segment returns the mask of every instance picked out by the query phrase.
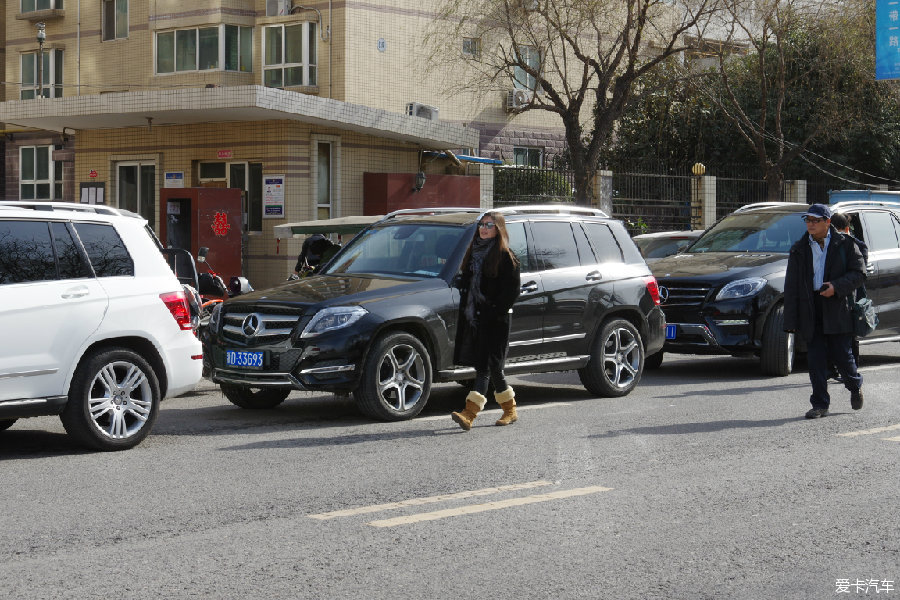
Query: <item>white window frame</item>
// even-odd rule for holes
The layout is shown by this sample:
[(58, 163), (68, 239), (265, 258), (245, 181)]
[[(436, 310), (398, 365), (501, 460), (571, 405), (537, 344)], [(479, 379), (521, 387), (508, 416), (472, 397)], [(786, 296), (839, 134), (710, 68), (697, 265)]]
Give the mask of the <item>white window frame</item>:
[[(536, 47), (527, 45), (518, 45), (518, 57), (521, 57), (522, 61), (535, 71), (540, 73), (541, 57), (540, 52)], [(513, 79), (515, 89), (525, 89), (533, 91), (538, 91), (537, 78), (529, 74), (521, 67), (517, 65), (514, 68)]]
[[(280, 88), (300, 86), (316, 86), (318, 81), (317, 75), (318, 45), (317, 38), (318, 34), (316, 22), (287, 23), (263, 26), (261, 53), (263, 66), (262, 82), (264, 86)], [(286, 42), (285, 27), (301, 26), (302, 30), (302, 53), (301, 62), (284, 63), (286, 55)], [(281, 62), (268, 63), (268, 57), (266, 52), (268, 36), (275, 30), (280, 30), (281, 34), (280, 56)], [(285, 85), (285, 69), (302, 68), (302, 81), (298, 84)], [(281, 70), (280, 85), (270, 85), (266, 83), (268, 73)], [(315, 44), (315, 55), (314, 59), (310, 57), (310, 47)]]
[[(57, 70), (61, 80), (64, 76), (64, 50), (57, 48), (44, 49), (43, 54), (46, 58), (42, 76), (46, 80), (43, 86), (43, 97), (48, 98), (63, 97), (63, 80), (56, 81)], [(39, 87), (39, 72), (37, 60), (34, 61), (34, 70), (31, 78), (34, 83), (26, 86), (25, 67), (24, 62), (25, 56), (34, 56), (36, 60), (39, 51), (20, 53), (20, 80), (22, 84), (20, 90), (20, 99), (29, 99), (38, 97)], [(24, 97), (30, 92), (34, 92), (31, 98)]]
[[(331, 218), (342, 214), (340, 205), (341, 191), (340, 175), (341, 171), (341, 138), (337, 136), (318, 134), (313, 134), (310, 141), (311, 172), (310, 174), (311, 186), (310, 190), (313, 213), (312, 218), (318, 220), (320, 209), (326, 209)], [(319, 169), (318, 152), (320, 144), (327, 144), (330, 148), (330, 194), (327, 203), (319, 203)]]
[[(44, 0), (20, 0), (20, 14), (25, 14), (45, 10), (59, 10), (64, 7), (63, 0), (46, 0), (50, 6), (46, 7), (39, 7), (38, 4)], [(30, 1), (34, 6), (34, 8), (26, 9), (25, 6), (26, 1)]]
[[(173, 29), (158, 31), (154, 37), (154, 74), (163, 76), (190, 73), (220, 71), (251, 73), (253, 68), (252, 47), (253, 27), (229, 24), (212, 25)], [(218, 43), (217, 66), (213, 68), (199, 69), (200, 59), (199, 29), (217, 29)], [(177, 48), (178, 32), (194, 31), (196, 46), (194, 61), (198, 68), (177, 70)], [(172, 34), (173, 40), (173, 71), (159, 71), (159, 36)], [(238, 70), (226, 69), (227, 50), (226, 45), (226, 26), (236, 27), (238, 31), (237, 41), (238, 47)], [(249, 59), (249, 64), (243, 64), (241, 53), (241, 39), (245, 34), (249, 34), (250, 40), (251, 55)]]
[[(141, 197), (142, 183), (142, 167), (149, 166), (154, 166), (152, 212), (156, 213), (158, 207), (156, 203), (159, 195), (158, 185), (159, 170), (158, 161), (154, 159), (134, 159), (132, 160), (118, 160), (113, 163), (114, 168), (113, 171), (115, 179), (115, 206), (122, 208), (119, 205), (121, 190), (120, 171), (120, 167), (136, 167), (137, 171), (137, 176), (138, 202), (135, 213), (143, 214), (141, 203), (149, 200)], [(158, 214), (155, 219), (158, 221)]]
[[(513, 155), (515, 166), (530, 166), (543, 167), (545, 155), (544, 148), (539, 147), (513, 146)], [(537, 153), (538, 163), (537, 165), (531, 165), (528, 159), (532, 153)], [(516, 153), (524, 153), (526, 159), (524, 163), (521, 163), (517, 160)]]
[(477, 60), (481, 58), (481, 39), (476, 37), (463, 37), (461, 47), (461, 51), (463, 56), (468, 59)]
[[(18, 193), (19, 200), (58, 200), (62, 198), (61, 190), (57, 190), (57, 186), (62, 184), (61, 178), (57, 182), (57, 161), (53, 161), (52, 156), (54, 147), (51, 145), (37, 145), (35, 146), (23, 146), (19, 148), (19, 171), (22, 175), (22, 166), (23, 162), (22, 157), (24, 151), (29, 150), (33, 151), (35, 156), (34, 164), (35, 178), (26, 180), (20, 177)], [(37, 179), (37, 152), (39, 148), (43, 148), (47, 149), (47, 156), (48, 164), (47, 168), (48, 178)], [(37, 192), (37, 185), (48, 185), (48, 197), (38, 197)], [(33, 192), (31, 198), (22, 198), (22, 189), (24, 185), (31, 185)]]
[[(129, 0), (102, 0), (101, 15), (101, 41), (113, 41), (119, 39), (127, 39), (129, 36), (129, 19), (130, 11)], [(120, 2), (124, 2), (125, 6), (124, 23), (120, 22), (120, 16), (117, 9)], [(110, 19), (109, 10), (113, 10), (112, 21), (112, 31), (110, 32), (108, 27), (108, 23)], [(124, 26), (124, 32), (120, 32), (120, 26)]]

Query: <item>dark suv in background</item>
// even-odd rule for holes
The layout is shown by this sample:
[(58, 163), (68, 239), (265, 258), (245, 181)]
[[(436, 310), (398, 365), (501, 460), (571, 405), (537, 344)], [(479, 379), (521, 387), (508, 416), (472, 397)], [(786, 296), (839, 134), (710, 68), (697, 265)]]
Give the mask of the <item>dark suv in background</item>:
[[(469, 208), (397, 211), (359, 233), (317, 275), (226, 301), (212, 317), (205, 347), (213, 364), (211, 376), (231, 402), (245, 408), (272, 407), (282, 402), (292, 390), (311, 390), (353, 394), (361, 412), (383, 420), (409, 419), (419, 413), (427, 401), (433, 383), (472, 379), (474, 370), (453, 365), (459, 291), (454, 286), (465, 251), (474, 234), (481, 212)], [(586, 389), (598, 396), (625, 396), (637, 385), (643, 371), (645, 352), (655, 353), (662, 347), (665, 325), (654, 278), (621, 223), (597, 210), (567, 207), (525, 207), (504, 210), (511, 246), (521, 263), (521, 294), (513, 308), (512, 328), (506, 370), (507, 374), (577, 370)]]
[[(802, 340), (783, 331), (783, 289), (789, 250), (807, 231), (802, 218), (809, 205), (792, 203), (761, 203), (743, 207), (719, 221), (683, 252), (652, 263), (651, 268), (659, 283), (662, 304), (668, 323), (664, 352), (695, 354), (728, 354), (736, 356), (758, 356), (763, 374), (784, 376), (792, 372), (796, 351), (805, 352)], [(900, 205), (873, 201), (841, 202), (831, 206), (832, 210), (849, 215), (852, 234), (866, 243), (869, 249), (866, 289), (876, 306), (880, 322), (875, 332), (859, 341), (863, 344), (900, 339)], [(658, 367), (664, 358), (662, 351), (647, 358), (648, 369)]]

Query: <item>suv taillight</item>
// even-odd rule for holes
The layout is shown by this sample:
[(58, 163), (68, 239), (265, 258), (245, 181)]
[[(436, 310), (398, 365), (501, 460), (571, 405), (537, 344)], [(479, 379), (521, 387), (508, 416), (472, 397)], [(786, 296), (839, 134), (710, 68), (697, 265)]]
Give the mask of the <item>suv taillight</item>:
[(657, 281), (654, 276), (644, 277), (645, 284), (655, 304), (658, 306), (661, 304), (658, 285)]
[(192, 330), (190, 312), (184, 291), (179, 291), (160, 294), (160, 298), (165, 304), (176, 321), (182, 330)]

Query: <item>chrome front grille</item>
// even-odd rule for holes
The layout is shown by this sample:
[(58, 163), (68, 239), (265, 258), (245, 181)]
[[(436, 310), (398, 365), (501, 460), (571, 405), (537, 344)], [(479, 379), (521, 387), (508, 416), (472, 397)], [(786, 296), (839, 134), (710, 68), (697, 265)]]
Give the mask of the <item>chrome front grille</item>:
[(262, 311), (249, 312), (241, 311), (227, 313), (222, 316), (222, 334), (225, 339), (245, 345), (256, 345), (277, 343), (288, 338), (300, 318), (300, 314), (269, 313)]
[(672, 283), (660, 281), (659, 283), (662, 305), (662, 309), (680, 307), (696, 307), (702, 305), (710, 293), (711, 287), (705, 285)]

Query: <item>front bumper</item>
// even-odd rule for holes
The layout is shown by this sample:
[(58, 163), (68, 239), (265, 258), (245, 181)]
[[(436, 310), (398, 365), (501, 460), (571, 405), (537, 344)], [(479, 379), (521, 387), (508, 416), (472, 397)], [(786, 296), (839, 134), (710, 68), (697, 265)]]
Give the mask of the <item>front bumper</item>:
[(666, 339), (662, 351), (672, 353), (749, 356), (758, 354), (761, 346), (761, 329), (760, 324), (764, 322), (764, 315), (752, 298), (751, 301), (733, 300), (725, 302), (711, 303), (693, 311), (666, 309), (668, 325), (675, 327), (675, 339)]

